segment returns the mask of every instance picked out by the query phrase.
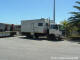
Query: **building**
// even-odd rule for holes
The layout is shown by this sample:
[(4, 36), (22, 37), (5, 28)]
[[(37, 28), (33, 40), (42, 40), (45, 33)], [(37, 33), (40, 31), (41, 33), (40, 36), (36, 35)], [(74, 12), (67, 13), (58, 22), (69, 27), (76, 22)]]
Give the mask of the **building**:
[(4, 31), (5, 29), (5, 24), (4, 23), (0, 23), (0, 31)]
[(20, 31), (21, 30), (21, 26), (19, 25), (10, 24), (0, 23), (0, 32), (7, 31)]
[(21, 31), (21, 25), (14, 25), (14, 31)]

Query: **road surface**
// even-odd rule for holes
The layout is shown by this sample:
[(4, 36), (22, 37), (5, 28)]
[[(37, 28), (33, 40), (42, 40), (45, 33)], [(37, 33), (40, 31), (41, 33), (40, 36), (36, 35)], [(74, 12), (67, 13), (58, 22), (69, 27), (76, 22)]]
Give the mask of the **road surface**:
[(0, 60), (67, 60), (65, 59), (69, 60), (73, 60), (71, 59), (76, 60), (80, 60), (79, 57), (80, 59), (80, 44), (77, 44), (79, 43), (63, 40), (65, 41), (50, 41), (43, 39), (38, 39), (40, 40), (35, 39), (37, 40), (28, 39), (24, 37), (20, 36), (18, 36), (16, 37), (2, 38), (0, 38)]

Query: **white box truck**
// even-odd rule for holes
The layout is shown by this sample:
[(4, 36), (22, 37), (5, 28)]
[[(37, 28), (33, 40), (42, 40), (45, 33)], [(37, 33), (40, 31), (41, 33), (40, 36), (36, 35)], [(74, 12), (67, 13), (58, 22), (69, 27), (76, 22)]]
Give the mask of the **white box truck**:
[(25, 20), (21, 21), (21, 31), (22, 35), (24, 35), (28, 37), (33, 37), (38, 38), (40, 36), (47, 36), (48, 38), (52, 38), (56, 37), (60, 38), (61, 32), (59, 30), (58, 25), (54, 24), (55, 23), (50, 23), (50, 20), (48, 19), (40, 18), (42, 19), (30, 20)]

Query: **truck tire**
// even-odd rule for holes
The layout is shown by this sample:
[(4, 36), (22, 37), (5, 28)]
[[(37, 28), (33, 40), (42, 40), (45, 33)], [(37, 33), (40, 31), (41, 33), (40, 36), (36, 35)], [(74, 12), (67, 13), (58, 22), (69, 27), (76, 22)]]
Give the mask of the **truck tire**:
[(31, 38), (33, 37), (29, 34), (27, 34), (26, 36), (27, 38)]
[(40, 37), (36, 35), (35, 38), (36, 38)]
[(34, 39), (38, 39), (39, 36), (36, 34), (35, 34), (31, 37)]
[(60, 37), (59, 35), (58, 40), (61, 40), (61, 36)]
[(51, 34), (52, 35), (48, 35), (48, 39), (51, 40), (56, 40), (56, 39), (55, 35)]

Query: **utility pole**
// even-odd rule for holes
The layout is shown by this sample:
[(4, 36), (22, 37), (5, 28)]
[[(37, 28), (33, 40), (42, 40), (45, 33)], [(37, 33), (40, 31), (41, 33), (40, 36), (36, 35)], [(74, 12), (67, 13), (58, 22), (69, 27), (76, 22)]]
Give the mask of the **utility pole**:
[(53, 18), (55, 24), (55, 0), (54, 0), (54, 4), (53, 13)]

